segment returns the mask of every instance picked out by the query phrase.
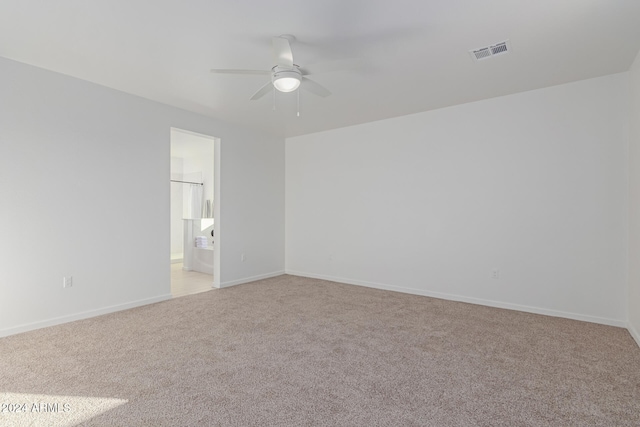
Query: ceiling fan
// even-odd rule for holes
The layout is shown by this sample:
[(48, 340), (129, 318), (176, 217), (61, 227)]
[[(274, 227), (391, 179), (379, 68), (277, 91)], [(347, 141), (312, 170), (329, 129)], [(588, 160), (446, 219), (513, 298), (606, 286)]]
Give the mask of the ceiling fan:
[(250, 100), (258, 100), (275, 88), (277, 90), (281, 92), (292, 92), (298, 89), (299, 87), (311, 93), (321, 97), (326, 97), (332, 94), (330, 91), (321, 85), (307, 77), (312, 74), (317, 74), (318, 72), (331, 71), (338, 69), (349, 68), (354, 65), (356, 60), (345, 60), (339, 61), (329, 64), (307, 67), (303, 68), (294, 63), (290, 43), (295, 41), (295, 37), (291, 35), (286, 34), (272, 38), (272, 47), (273, 59), (276, 65), (269, 70), (216, 69), (211, 69), (211, 73), (234, 74), (269, 75), (272, 79), (265, 84), (253, 94)]

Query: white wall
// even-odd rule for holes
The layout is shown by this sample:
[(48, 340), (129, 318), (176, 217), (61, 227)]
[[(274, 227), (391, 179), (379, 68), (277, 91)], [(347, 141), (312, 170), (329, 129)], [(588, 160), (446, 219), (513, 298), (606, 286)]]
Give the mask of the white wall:
[[(183, 163), (183, 175), (180, 180), (203, 183), (202, 190), (203, 194), (202, 201), (203, 208), (208, 200), (213, 203), (214, 193), (214, 138), (176, 129), (171, 129), (171, 147), (172, 157), (174, 156), (182, 158)], [(180, 184), (185, 188), (184, 209), (184, 217), (188, 217), (192, 210), (188, 208), (190, 198), (187, 189), (191, 188), (185, 184)]]
[[(0, 336), (155, 301), (169, 297), (170, 126), (221, 138), (220, 209), (221, 244), (220, 279), (223, 286), (281, 273), (284, 267), (284, 141), (235, 126), (76, 79), (0, 58), (0, 290)], [(73, 274), (74, 285), (69, 289), (62, 289), (62, 277)], [(248, 255), (245, 263), (239, 262), (242, 251)]]
[[(438, 110), (288, 139), (286, 145), (286, 269), (288, 273), (568, 317), (616, 325), (626, 325), (627, 314), (626, 255), (628, 227), (626, 94), (629, 75), (625, 73)], [(491, 279), (492, 269), (499, 269), (500, 279)]]
[(629, 293), (628, 297), (629, 329), (640, 346), (640, 52), (629, 72), (630, 78), (630, 144), (629, 164), (630, 174), (630, 226), (629, 249)]

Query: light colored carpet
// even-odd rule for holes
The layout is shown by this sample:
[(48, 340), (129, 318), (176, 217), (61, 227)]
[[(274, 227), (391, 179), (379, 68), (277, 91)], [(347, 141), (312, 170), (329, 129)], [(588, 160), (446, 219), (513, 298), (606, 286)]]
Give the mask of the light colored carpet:
[[(0, 425), (200, 426), (640, 426), (640, 350), (625, 329), (290, 276), (282, 276), (257, 282), (180, 298), (144, 307), (0, 339), (0, 400), (4, 403), (25, 404), (26, 412), (0, 413)], [(52, 409), (48, 412), (32, 412), (34, 404)]]

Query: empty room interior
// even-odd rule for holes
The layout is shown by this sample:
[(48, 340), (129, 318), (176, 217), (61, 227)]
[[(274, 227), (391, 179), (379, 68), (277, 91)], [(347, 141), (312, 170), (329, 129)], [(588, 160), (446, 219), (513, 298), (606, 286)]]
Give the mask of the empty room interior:
[(634, 0), (448, 1), (220, 1), (162, 2), (5, 0), (0, 7), (0, 425), (447, 426), (640, 425), (640, 3)]

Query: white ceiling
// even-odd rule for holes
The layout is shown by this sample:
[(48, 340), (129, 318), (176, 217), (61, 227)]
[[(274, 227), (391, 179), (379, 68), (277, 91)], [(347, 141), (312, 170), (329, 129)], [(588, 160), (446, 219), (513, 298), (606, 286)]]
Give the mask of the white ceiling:
[[(249, 126), (278, 135), (293, 136), (402, 115), (624, 71), (628, 70), (640, 47), (640, 0), (279, 0), (196, 0), (174, 1), (142, 0), (1, 0), (0, 5), (0, 56), (31, 64), (220, 119)], [(210, 68), (271, 69), (270, 37), (289, 33), (298, 38), (292, 46), (295, 62), (301, 66), (352, 57), (363, 58), (363, 66), (354, 70), (320, 74), (312, 78), (334, 92), (325, 99), (302, 91), (300, 95), (300, 118), (295, 115), (296, 94), (277, 94), (275, 112), (271, 95), (254, 102), (248, 99), (267, 79), (263, 76), (210, 74)], [(506, 40), (511, 41), (512, 53), (476, 63), (471, 60), (468, 50)]]

